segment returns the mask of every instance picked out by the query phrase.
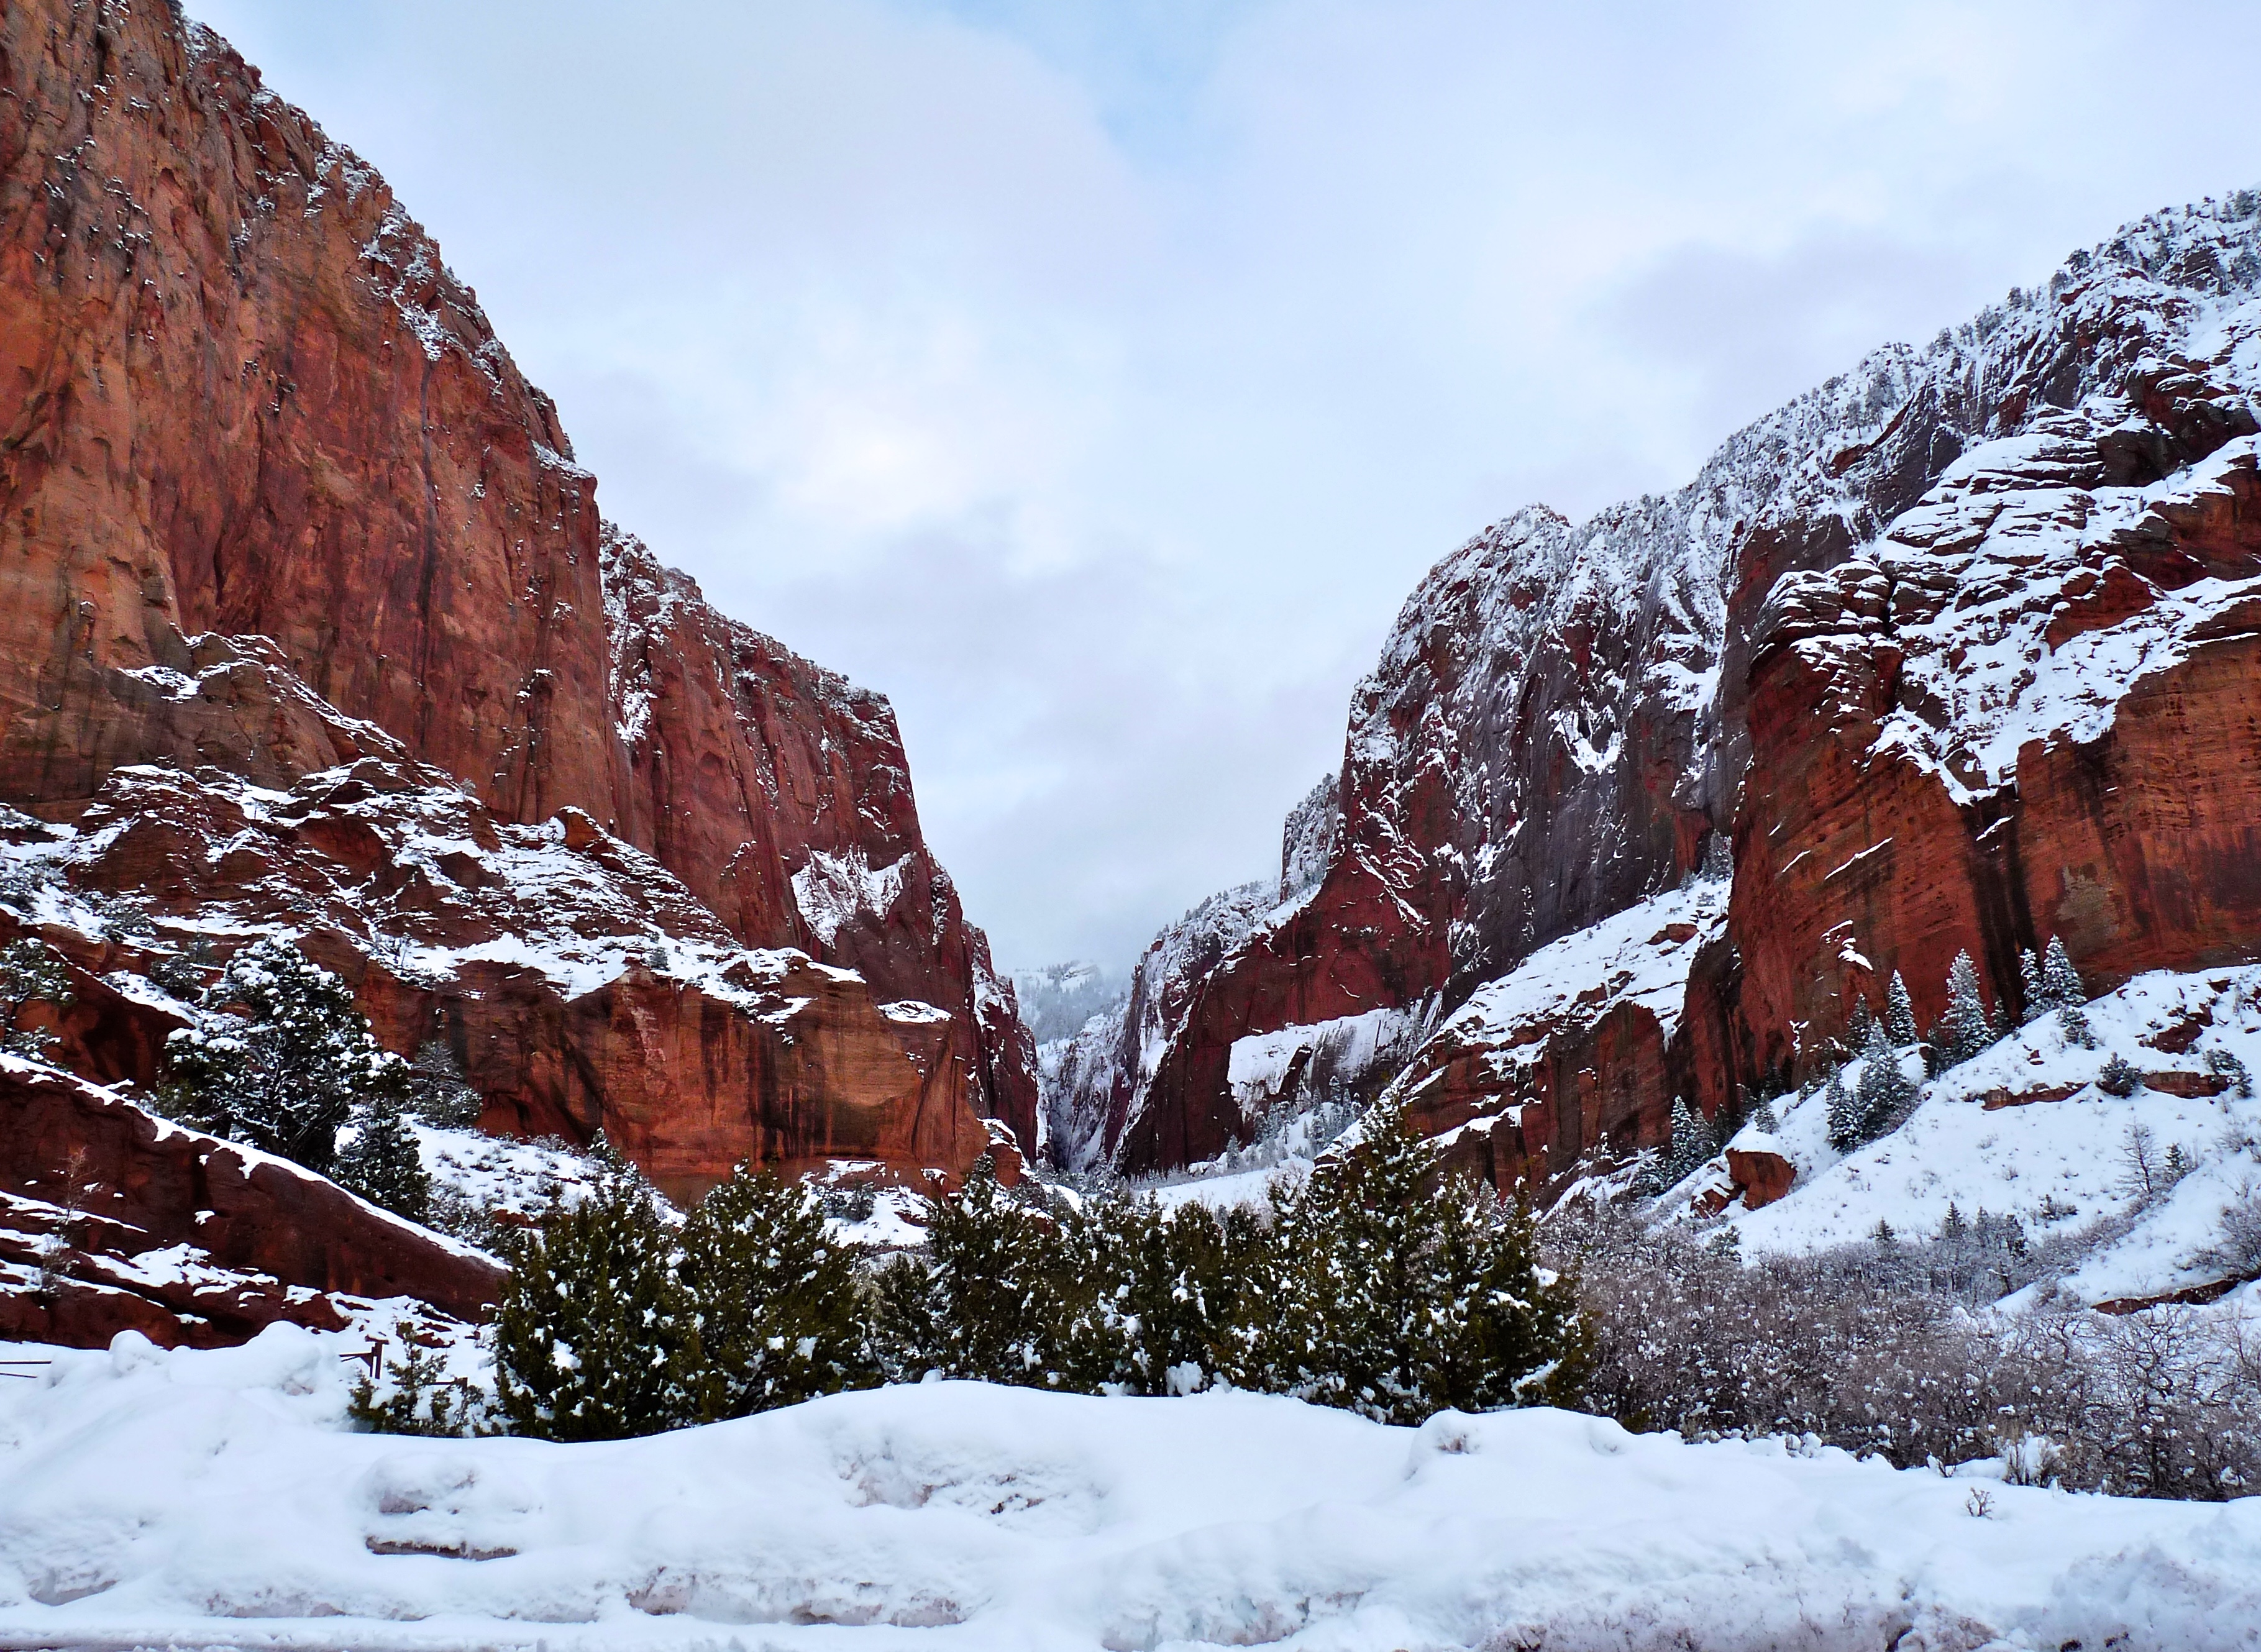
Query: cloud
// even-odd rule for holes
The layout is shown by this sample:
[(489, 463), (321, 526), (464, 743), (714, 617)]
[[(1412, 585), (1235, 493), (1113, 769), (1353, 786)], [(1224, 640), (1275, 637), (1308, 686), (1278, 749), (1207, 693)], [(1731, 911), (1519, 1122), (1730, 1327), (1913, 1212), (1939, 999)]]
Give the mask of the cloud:
[(291, 97), (379, 165), (472, 282), (527, 371), (556, 394), (606, 508), (750, 622), (890, 693), (903, 721), (928, 832), (1009, 964), (1085, 953), (1116, 965), (1205, 892), (1272, 869), (1280, 815), (1339, 754), (1349, 693), (1421, 571), (1485, 522), (1535, 497), (1576, 514), (1683, 480), (1726, 433), (1891, 337), (1924, 338), (2150, 208), (2261, 180), (2261, 126), (2186, 113), (2243, 108), (2261, 18), (2246, 4), (2073, 0), (1835, 8), (1754, 0), (1695, 9), (1466, 0), (841, 0), (822, 6), (680, 0), (630, 9), (588, 1), (190, 0)]

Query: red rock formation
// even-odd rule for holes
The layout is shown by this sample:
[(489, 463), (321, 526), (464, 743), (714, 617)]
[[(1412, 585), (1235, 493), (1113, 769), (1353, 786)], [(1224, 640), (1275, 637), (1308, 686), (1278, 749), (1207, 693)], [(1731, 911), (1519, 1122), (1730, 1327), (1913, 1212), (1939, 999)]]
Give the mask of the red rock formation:
[[(179, 1022), (154, 989), (130, 1002), (93, 973), (147, 973), (155, 959), (209, 930), (289, 934), (353, 984), (382, 1041), (405, 1051), (436, 1038), (453, 1047), (497, 1131), (587, 1140), (601, 1131), (675, 1197), (694, 1197), (743, 1159), (802, 1171), (835, 1157), (874, 1160), (893, 1178), (922, 1183), (930, 1170), (953, 1180), (992, 1146), (993, 1131), (968, 1104), (975, 1059), (960, 1020), (931, 1004), (886, 998), (862, 977), (788, 950), (750, 951), (665, 868), (574, 811), (541, 829), (507, 825), (432, 768), (369, 758), (277, 794), (212, 772), (200, 779), (153, 767), (115, 771), (74, 829), (51, 828), (35, 866), (52, 867), (64, 916), (39, 932), (83, 967), (61, 1053), (137, 1084), (154, 1082), (164, 1033)], [(122, 941), (97, 937), (101, 914), (75, 903), (114, 896), (153, 926)], [(91, 1016), (104, 1031), (94, 1038), (75, 1031)]]
[[(784, 1121), (761, 1140), (788, 1161), (821, 1150), (792, 1132), (828, 1109), (912, 1108), (879, 1133), (898, 1145), (958, 1140), (968, 1106), (1035, 1137), (1034, 1053), (981, 938), (922, 843), (900, 737), (887, 704), (712, 611), (690, 583), (607, 528), (549, 400), (523, 379), (467, 288), (371, 169), (272, 94), (222, 41), (163, 7), (29, 0), (0, 14), (0, 796), (56, 821), (77, 818), (121, 766), (211, 767), (275, 788), (366, 758), (426, 762), (469, 784), (499, 825), (531, 826), (576, 808), (689, 886), (670, 923), (707, 901), (746, 946), (798, 946), (865, 976), (879, 1003), (916, 1000), (948, 1013), (949, 1032), (913, 1038), (934, 1065), (920, 1084), (823, 1095), (800, 1087), (874, 1081), (869, 1064), (814, 1058), (788, 1074), (733, 1056), (685, 1089), (701, 1096), (743, 1081), (740, 1111)], [(392, 897), (414, 900), (428, 869), (370, 866), (344, 829), (331, 849)], [(601, 1114), (603, 1101), (558, 1095), (523, 1104), (543, 1117)], [(653, 1121), (652, 1145), (725, 1131), (688, 1118), (677, 1133)], [(674, 1176), (719, 1175), (729, 1165), (672, 1160)], [(634, 1063), (599, 1061), (579, 1074), (626, 1077)], [(664, 1107), (664, 1089), (642, 1084), (635, 1107)]]
[(0, 1336), (99, 1347), (118, 1330), (136, 1329), (162, 1345), (210, 1346), (240, 1340), (279, 1318), (334, 1330), (348, 1322), (337, 1296), (413, 1296), (461, 1319), (476, 1320), (495, 1299), (502, 1273), (490, 1260), (366, 1204), (320, 1177), (280, 1160), (165, 1123), (107, 1092), (21, 1062), (0, 1062)]
[(1795, 1166), (1780, 1153), (1765, 1150), (1730, 1147), (1726, 1152), (1726, 1169), (1736, 1195), (1747, 1210), (1757, 1210), (1786, 1196), (1796, 1181)]

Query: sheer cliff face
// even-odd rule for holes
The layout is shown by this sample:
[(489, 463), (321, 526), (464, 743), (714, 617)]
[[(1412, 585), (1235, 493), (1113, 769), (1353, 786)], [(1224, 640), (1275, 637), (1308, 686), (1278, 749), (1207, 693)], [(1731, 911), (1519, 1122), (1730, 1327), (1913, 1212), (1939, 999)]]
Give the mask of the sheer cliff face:
[(76, 816), (123, 765), (209, 766), (275, 788), (374, 754), (432, 765), (469, 786), (500, 822), (533, 825), (571, 807), (671, 872), (749, 947), (796, 947), (864, 975), (871, 998), (937, 1005), (956, 1025), (954, 1099), (1034, 1135), (1033, 1052), (949, 880), (923, 846), (900, 736), (887, 704), (712, 610), (692, 584), (606, 525), (549, 400), (524, 380), (466, 287), (372, 170), (277, 97), (217, 38), (156, 4), (31, 0), (0, 15), (0, 795), (58, 821)]
[[(1927, 1019), (1942, 1008), (1947, 965), (1967, 946), (1996, 998), (2014, 998), (2017, 951), (2061, 934), (2092, 980), (2250, 956), (2261, 939), (2254, 819), (2261, 783), (2250, 687), (2261, 533), (2251, 393), (2261, 383), (2261, 196), (2151, 218), (1921, 350), (1891, 348), (1730, 439), (1688, 488), (1572, 525), (1541, 509), (1514, 515), (1439, 564), (1418, 588), (1353, 706), (1340, 787), (1344, 819), (1323, 876), (1180, 988), (1188, 1007), (1134, 1073), (1117, 1154), (1133, 1168), (1213, 1153), (1241, 1124), (1230, 1077), (1235, 1045), (1442, 993), (1449, 1016), (1405, 1082), (1439, 1131), (1487, 1119), (1482, 1160), (1503, 1182), (1557, 1174), (1603, 1144), (1654, 1140), (1677, 1093), (1715, 1110), (1763, 1076), (1794, 1076), (1899, 967)], [(1596, 978), (1562, 1002), (1489, 989), (1540, 951), (1668, 895), (1702, 865), (1722, 873), (1734, 871), (1724, 925), (1651, 924), (1562, 954), (1592, 962)], [(1646, 959), (1652, 945), (1680, 973), (1664, 988)]]

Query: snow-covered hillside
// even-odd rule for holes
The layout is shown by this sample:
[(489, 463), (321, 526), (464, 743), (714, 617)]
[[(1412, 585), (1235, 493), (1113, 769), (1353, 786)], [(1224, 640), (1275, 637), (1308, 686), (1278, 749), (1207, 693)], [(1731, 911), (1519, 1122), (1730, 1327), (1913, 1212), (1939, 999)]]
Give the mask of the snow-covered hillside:
[[(2085, 1303), (2153, 1299), (2223, 1284), (2245, 1270), (2222, 1253), (2227, 1213), (2261, 1190), (2261, 1102), (2240, 1076), (2261, 1064), (2261, 967), (2195, 973), (2150, 973), (2085, 1006), (2094, 1048), (2071, 1040), (2056, 1016), (2044, 1016), (1925, 1085), (1920, 1101), (1900, 1127), (1845, 1153), (1831, 1146), (1826, 1089), (1778, 1103), (1778, 1129), (1747, 1125), (1728, 1145), (1737, 1152), (1780, 1153), (1796, 1168), (1790, 1192), (1753, 1211), (1731, 1204), (1719, 1218), (1738, 1233), (1746, 1253), (1811, 1253), (1874, 1239), (1881, 1224), (1903, 1239), (1930, 1238), (1950, 1220), (2015, 1217), (2030, 1246), (2055, 1240), (2068, 1261), (2059, 1286)], [(1718, 1160), (1663, 1197), (1663, 1209), (1676, 1209), (1725, 1182)], [(2115, 1057), (2142, 1080), (2129, 1095), (2113, 1095), (2099, 1084)], [(1845, 1071), (1848, 1087), (1859, 1082), (1858, 1062)]]
[(404, 1439), (340, 1431), (357, 1338), (276, 1327), (240, 1350), (164, 1354), (128, 1334), (111, 1352), (2, 1348), (54, 1361), (0, 1391), (0, 1636), (10, 1645), (94, 1648), (157, 1643), (439, 1652), (440, 1648), (1015, 1647), (1059, 1651), (1263, 1645), (1315, 1648), (1633, 1648), (2171, 1647), (2198, 1652), (2261, 1646), (2261, 1500), (2218, 1506), (2124, 1501), (2004, 1484), (2000, 1462), (1901, 1472), (1790, 1440), (1692, 1445), (1553, 1410), (1438, 1417), (1419, 1429), (1389, 1428), (1285, 1399), (1229, 1393), (1172, 1399), (1102, 1399), (951, 1383), (848, 1394), (735, 1422), (611, 1445)]

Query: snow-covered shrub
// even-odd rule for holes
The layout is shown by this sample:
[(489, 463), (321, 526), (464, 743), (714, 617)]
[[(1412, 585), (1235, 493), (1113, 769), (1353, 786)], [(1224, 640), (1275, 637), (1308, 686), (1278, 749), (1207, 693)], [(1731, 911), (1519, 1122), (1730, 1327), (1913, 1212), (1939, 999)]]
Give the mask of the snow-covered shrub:
[(677, 1230), (664, 1217), (655, 1189), (599, 1138), (586, 1196), (509, 1245), (512, 1265), (493, 1332), (499, 1407), (514, 1432), (562, 1440), (621, 1438), (750, 1413), (878, 1381), (851, 1252), (832, 1241), (810, 1190), (743, 1167), (707, 1195)]
[(184, 1002), (194, 1002), (201, 996), (219, 963), (211, 941), (197, 937), (178, 951), (154, 960), (147, 968), (147, 979), (170, 995)]
[(830, 1240), (818, 1202), (805, 1186), (743, 1165), (692, 1210), (679, 1236), (677, 1276), (688, 1318), (679, 1354), (685, 1420), (707, 1421), (733, 1418), (876, 1382), (856, 1289), (853, 1253)]
[(352, 1134), (334, 1158), (334, 1179), (363, 1198), (410, 1220), (421, 1223), (428, 1218), (432, 1189), (430, 1178), (423, 1168), (417, 1142), (402, 1112), (397, 1095), (381, 1089), (354, 1112)]
[(440, 1039), (428, 1039), (420, 1045), (408, 1073), (409, 1109), (420, 1120), (436, 1127), (465, 1129), (477, 1127), (483, 1108), (483, 1097), (467, 1081), (462, 1063), (450, 1045)]
[(364, 1432), (429, 1437), (464, 1436), (502, 1432), (491, 1395), (465, 1377), (449, 1377), (443, 1357), (411, 1341), (405, 1345), (405, 1357), (384, 1361), (383, 1385), (373, 1371), (360, 1377), (348, 1400), (348, 1417)]
[(2249, 1182), (2240, 1187), (2222, 1213), (2219, 1240), (2204, 1253), (2207, 1261), (2240, 1279), (2261, 1278), (2261, 1186)]
[(1236, 1385), (1283, 1392), (1394, 1423), (1418, 1423), (1442, 1408), (1482, 1411), (1516, 1404), (1575, 1404), (1590, 1365), (1590, 1345), (1570, 1281), (1544, 1274), (1528, 1213), (1466, 1177), (1437, 1177), (1432, 1151), (1394, 1108), (1369, 1114), (1358, 1150), (1274, 1200), (1273, 1239), (1242, 1296), (1239, 1355), (1230, 1373)]
[[(2132, 1495), (2214, 1498), (2243, 1496), (2261, 1484), (2261, 1337), (2248, 1322), (2171, 1304), (2114, 1318), (2055, 1297), (2045, 1282), (2123, 1224), (2096, 1224), (2086, 1235), (2028, 1241), (2006, 1218), (1952, 1217), (1938, 1235), (1875, 1240), (1813, 1255), (1740, 1259), (1676, 1227), (1653, 1228), (1586, 1206), (1548, 1223), (1549, 1253), (1579, 1268), (1581, 1301), (1596, 1328), (1599, 1360), (1589, 1401), (1637, 1428), (1678, 1428), (1693, 1438), (1797, 1433), (1906, 1466), (2001, 1455), (2014, 1479), (2054, 1479), (2071, 1487)], [(2043, 1289), (2038, 1311), (1995, 1319), (1969, 1311), (2034, 1282)]]
[(930, 1370), (948, 1376), (1042, 1386), (1065, 1386), (1057, 1335), (1067, 1312), (1056, 1223), (1032, 1215), (1001, 1185), (986, 1154), (954, 1196), (929, 1201), (926, 1256), (900, 1258), (881, 1269), (877, 1278), (874, 1325), (881, 1365), (894, 1380), (915, 1380)]
[(1716, 1145), (1710, 1129), (1683, 1097), (1675, 1099), (1670, 1117), (1670, 1142), (1661, 1175), (1666, 1188), (1677, 1184), (1702, 1167), (1714, 1154)]
[(1068, 1294), (1057, 1364), (1067, 1385), (1080, 1390), (1156, 1395), (1194, 1391), (1209, 1384), (1233, 1348), (1237, 1311), (1268, 1239), (1252, 1212), (1238, 1206), (1218, 1212), (1194, 1201), (1166, 1210), (1152, 1200), (1118, 1196), (1062, 1214), (1060, 1239), (1067, 1276), (1080, 1284)]
[(20, 1028), (17, 1024), (24, 1010), (35, 1002), (44, 1002), (59, 1009), (71, 1005), (75, 997), (64, 962), (45, 942), (23, 937), (0, 948), (0, 1050), (36, 1059), (47, 1059), (54, 1046), (54, 1035), (44, 1030)]
[(2250, 1075), (2244, 1063), (2231, 1051), (2217, 1046), (2206, 1050), (2203, 1059), (2207, 1071), (2227, 1081), (2230, 1094), (2241, 1099), (2250, 1098), (2253, 1094), (2253, 1086)]
[(198, 1024), (176, 1031), (168, 1040), (165, 1105), (186, 1122), (284, 1156), (325, 1174), (334, 1166), (338, 1132), (356, 1109), (388, 1097), (397, 1105), (406, 1093), (407, 1063), (377, 1045), (345, 982), (308, 959), (289, 941), (262, 938), (240, 950), (202, 996)]
[(685, 1303), (671, 1265), (672, 1239), (659, 1217), (655, 1192), (631, 1164), (612, 1154), (587, 1196), (570, 1210), (561, 1210), (515, 1245), (493, 1332), (499, 1404), (515, 1433), (558, 1440), (614, 1439), (659, 1432), (683, 1421), (686, 1410), (678, 1358)]
[(2144, 1086), (2142, 1073), (2122, 1054), (2114, 1051), (2104, 1063), (2095, 1081), (2096, 1087), (2105, 1094), (2120, 1098), (2129, 1097)]

